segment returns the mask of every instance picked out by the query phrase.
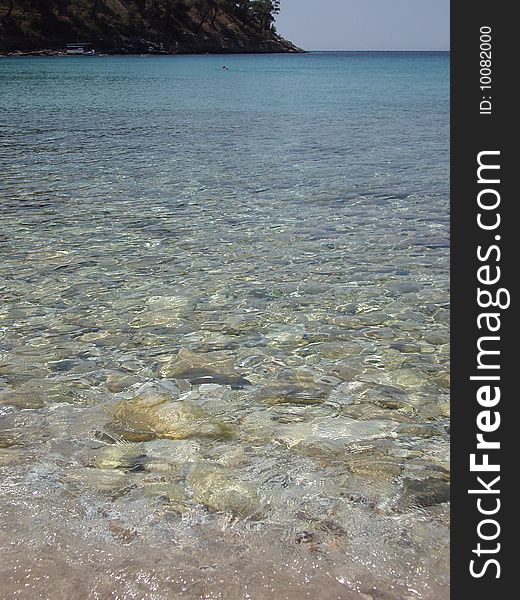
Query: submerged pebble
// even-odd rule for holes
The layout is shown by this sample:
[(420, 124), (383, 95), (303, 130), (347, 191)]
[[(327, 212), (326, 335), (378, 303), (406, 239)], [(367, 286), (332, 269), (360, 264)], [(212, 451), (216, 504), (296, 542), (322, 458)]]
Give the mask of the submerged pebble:
[(15, 407), (21, 409), (37, 409), (41, 408), (46, 404), (42, 393), (36, 390), (26, 389), (28, 390), (20, 389), (22, 390), (10, 391), (4, 391), (0, 392), (0, 404)]
[(144, 457), (143, 451), (141, 446), (137, 444), (114, 444), (102, 447), (98, 451), (95, 458), (95, 464), (98, 468), (107, 469), (140, 470), (141, 466), (141, 462)]
[(142, 445), (143, 452), (147, 458), (154, 460), (177, 464), (181, 465), (190, 462), (194, 462), (200, 459), (201, 455), (200, 453), (201, 449), (200, 443), (194, 440), (174, 440), (160, 439), (147, 442)]
[(221, 438), (229, 438), (233, 433), (231, 426), (208, 415), (203, 409), (192, 402), (186, 401), (171, 401), (169, 397), (164, 395), (153, 395), (145, 397), (139, 397), (117, 403), (112, 412), (113, 416), (112, 426), (121, 438), (131, 441), (144, 441), (159, 438), (175, 439), (179, 440), (198, 437)]
[(184, 503), (188, 498), (187, 493), (181, 485), (172, 483), (153, 483), (155, 484), (146, 485), (143, 489), (145, 496), (152, 498), (159, 498), (175, 504)]
[(255, 397), (257, 401), (271, 405), (285, 404), (310, 405), (322, 404), (326, 400), (327, 392), (327, 388), (310, 385), (287, 385), (281, 384), (279, 385), (271, 385), (262, 387), (256, 392)]
[(403, 484), (403, 497), (401, 501), (401, 506), (409, 509), (415, 507), (429, 507), (448, 502), (450, 499), (450, 484), (443, 479), (430, 477), (425, 479), (404, 479)]
[(110, 470), (98, 468), (78, 468), (67, 471), (66, 476), (67, 480), (74, 484), (78, 491), (82, 492), (85, 487), (92, 491), (105, 492), (117, 492), (121, 491), (128, 486), (130, 482), (126, 473), (118, 470)]
[(132, 386), (136, 385), (141, 380), (137, 377), (123, 373), (110, 373), (106, 379), (106, 384), (107, 390), (113, 393), (119, 393)]
[(252, 486), (232, 477), (231, 472), (220, 466), (200, 464), (193, 467), (188, 476), (187, 481), (194, 495), (196, 501), (215, 511), (231, 513), (246, 517), (251, 516), (260, 511), (261, 505), (257, 492)]
[(171, 378), (190, 379), (190, 377), (185, 377), (186, 373), (214, 374), (222, 376), (236, 376), (234, 369), (236, 360), (234, 356), (226, 352), (219, 351), (203, 353), (193, 352), (187, 349), (183, 349), (175, 356), (171, 357), (160, 366), (159, 371), (161, 376)]

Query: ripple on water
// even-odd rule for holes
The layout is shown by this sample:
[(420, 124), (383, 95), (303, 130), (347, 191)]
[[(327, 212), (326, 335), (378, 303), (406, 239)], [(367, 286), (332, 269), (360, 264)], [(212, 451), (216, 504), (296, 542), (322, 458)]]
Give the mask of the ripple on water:
[(180, 598), (251, 597), (338, 599), (441, 600), (448, 597), (449, 432), (448, 59), (443, 55), (308, 55), (296, 57), (229, 57), (230, 73), (223, 82), (216, 57), (101, 58), (90, 63), (57, 58), (1, 61), (0, 166), (3, 176), (0, 246), (0, 470), (0, 505), (4, 514), (0, 595), (15, 597), (22, 585), (27, 598), (62, 597)]

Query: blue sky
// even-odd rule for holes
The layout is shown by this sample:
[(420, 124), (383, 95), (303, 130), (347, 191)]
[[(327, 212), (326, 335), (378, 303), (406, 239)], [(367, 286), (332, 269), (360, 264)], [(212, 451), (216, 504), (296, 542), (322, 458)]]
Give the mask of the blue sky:
[(277, 19), (277, 28), (280, 34), (307, 50), (449, 50), (449, 34), (450, 0), (281, 0), (281, 13)]

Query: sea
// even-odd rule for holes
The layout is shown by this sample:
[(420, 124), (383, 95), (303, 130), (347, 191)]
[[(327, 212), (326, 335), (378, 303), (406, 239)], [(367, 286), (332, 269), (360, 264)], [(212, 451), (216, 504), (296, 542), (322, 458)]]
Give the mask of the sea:
[(0, 596), (5, 599), (280, 600), (443, 600), (449, 598), (449, 53), (428, 52), (312, 52), (282, 55), (30, 57), (0, 58), (0, 549)]

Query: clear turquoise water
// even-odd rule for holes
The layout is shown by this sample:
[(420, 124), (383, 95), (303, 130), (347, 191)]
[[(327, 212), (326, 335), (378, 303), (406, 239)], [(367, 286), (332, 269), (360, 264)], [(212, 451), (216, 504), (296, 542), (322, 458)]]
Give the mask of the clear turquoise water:
[(441, 53), (311, 53), (306, 55), (49, 58), (0, 59), (0, 288), (3, 300), (0, 309), (0, 503), (6, 517), (1, 535), (3, 596), (11, 598), (55, 597), (56, 587), (85, 598), (304, 598), (444, 599), (448, 597), (449, 375), (449, 55)]

